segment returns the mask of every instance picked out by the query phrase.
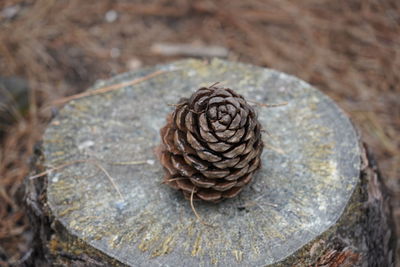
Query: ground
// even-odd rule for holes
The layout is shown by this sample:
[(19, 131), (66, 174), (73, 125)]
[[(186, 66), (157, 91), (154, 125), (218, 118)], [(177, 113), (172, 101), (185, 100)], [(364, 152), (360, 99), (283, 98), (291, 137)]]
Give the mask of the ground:
[(183, 57), (158, 54), (152, 46), (161, 43), (186, 44), (201, 46), (216, 45), (228, 50), (227, 59), (245, 62), (276, 69), (297, 76), (314, 85), (334, 99), (349, 115), (375, 155), (392, 196), (392, 203), (397, 224), (400, 230), (400, 8), (400, 2), (395, 0), (346, 0), (332, 1), (326, 0), (284, 1), (240, 0), (201, 1), (179, 0), (140, 1), (14, 0), (3, 0), (0, 4), (0, 79), (13, 77), (25, 81), (30, 96), (11, 104), (1, 101), (5, 94), (0, 94), (0, 113), (6, 106), (12, 118), (6, 120), (0, 115), (1, 144), (0, 149), (0, 264), (21, 263), (29, 254), (29, 225), (22, 206), (19, 186), (29, 170), (29, 160), (35, 144), (39, 140), (48, 120), (58, 107), (48, 108), (55, 100), (84, 90), (96, 80), (109, 78), (115, 74), (159, 63), (171, 61)]

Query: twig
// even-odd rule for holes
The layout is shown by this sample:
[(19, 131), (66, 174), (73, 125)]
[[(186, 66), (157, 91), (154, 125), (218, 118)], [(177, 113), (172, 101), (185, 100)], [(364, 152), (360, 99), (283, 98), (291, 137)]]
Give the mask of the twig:
[(152, 73), (143, 77), (138, 78), (131, 81), (120, 83), (90, 91), (87, 91), (70, 96), (66, 97), (56, 100), (51, 103), (52, 105), (56, 105), (63, 104), (72, 100), (79, 99), (85, 97), (101, 94), (116, 90), (124, 87), (134, 85), (142, 82), (149, 79), (157, 76), (166, 72), (165, 70), (160, 70)]

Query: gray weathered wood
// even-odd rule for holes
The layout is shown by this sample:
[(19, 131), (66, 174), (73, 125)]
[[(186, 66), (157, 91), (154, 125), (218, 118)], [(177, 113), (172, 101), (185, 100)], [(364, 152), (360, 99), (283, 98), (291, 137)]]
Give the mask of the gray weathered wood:
[[(129, 81), (161, 69), (167, 72), (137, 85), (125, 87), (110, 93), (92, 96), (72, 101), (65, 106), (50, 124), (43, 138), (42, 156), (37, 165), (43, 170), (76, 160), (91, 159), (87, 162), (72, 165), (31, 181), (27, 181), (27, 199), (40, 241), (36, 248), (48, 257), (43, 261), (54, 263), (106, 264), (140, 266), (262, 266), (273, 264), (280, 266), (312, 264), (325, 259), (333, 261), (342, 257), (354, 265), (366, 263), (372, 255), (370, 245), (374, 244), (382, 258), (375, 261), (382, 264), (391, 262), (390, 236), (390, 221), (385, 217), (388, 212), (376, 173), (367, 163), (357, 135), (349, 119), (329, 98), (308, 84), (294, 77), (273, 70), (219, 60), (209, 62), (197, 60), (184, 60), (117, 76), (111, 80), (98, 82), (92, 89)], [(176, 103), (180, 97), (188, 96), (198, 88), (216, 82), (234, 89), (247, 99), (263, 103), (289, 103), (283, 106), (274, 108), (257, 107), (260, 122), (267, 131), (263, 136), (266, 147), (262, 156), (263, 166), (252, 184), (245, 189), (238, 198), (215, 204), (195, 202), (196, 209), (203, 219), (214, 227), (201, 224), (194, 215), (189, 203), (177, 192), (161, 183), (163, 171), (154, 154), (154, 147), (160, 143), (159, 130), (171, 108), (168, 104)], [(93, 164), (95, 159), (113, 178), (123, 197), (121, 198), (103, 171)], [(365, 221), (374, 222), (379, 219), (383, 233), (376, 234)], [(367, 212), (378, 207), (373, 218)], [(44, 262), (38, 257), (36, 265)], [(372, 187), (376, 192), (368, 192)]]

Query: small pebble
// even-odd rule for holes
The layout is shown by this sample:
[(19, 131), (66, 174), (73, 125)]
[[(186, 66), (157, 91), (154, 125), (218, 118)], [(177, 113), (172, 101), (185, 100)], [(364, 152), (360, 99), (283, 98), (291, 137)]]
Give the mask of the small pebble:
[(188, 72), (188, 76), (191, 77), (196, 75), (196, 71), (193, 70), (189, 70)]
[(137, 58), (134, 58), (130, 59), (127, 63), (127, 68), (130, 70), (135, 70), (141, 67), (142, 66), (142, 62), (138, 59)]
[(118, 18), (118, 14), (115, 10), (111, 10), (107, 12), (106, 12), (105, 16), (105, 20), (110, 23), (114, 22)]
[(127, 204), (126, 202), (121, 200), (122, 201), (118, 201), (115, 203), (115, 207), (119, 210), (123, 210), (127, 205)]
[(79, 144), (78, 147), (79, 150), (82, 150), (86, 148), (90, 147), (94, 145), (94, 142), (92, 140), (88, 140), (86, 141), (85, 141)]
[(17, 15), (21, 8), (19, 5), (14, 5), (5, 8), (1, 10), (1, 16), (8, 19), (11, 19)]
[(260, 187), (253, 185), (251, 187), (255, 192), (260, 193), (262, 191)]
[(60, 175), (58, 172), (57, 175), (56, 173), (52, 179), (52, 182), (55, 183), (59, 181), (59, 177)]
[(110, 53), (111, 58), (118, 58), (121, 54), (120, 49), (118, 48), (113, 47), (115, 48), (111, 48)]

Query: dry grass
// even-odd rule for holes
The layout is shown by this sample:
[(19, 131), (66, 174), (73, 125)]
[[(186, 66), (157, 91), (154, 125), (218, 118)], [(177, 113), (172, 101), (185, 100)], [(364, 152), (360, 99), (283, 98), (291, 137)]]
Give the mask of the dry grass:
[[(230, 51), (229, 59), (242, 61), (273, 68), (293, 74), (315, 85), (336, 100), (351, 116), (377, 157), (386, 180), (395, 197), (393, 201), (396, 216), (400, 218), (400, 152), (400, 55), (400, 2), (395, 0), (317, 0), (294, 1), (284, 0), (263, 1), (259, 0), (249, 0), (191, 1), (187, 0), (133, 1), (111, 1), (3, 0), (0, 4), (0, 9), (14, 5), (20, 5), (19, 13), (12, 19), (0, 18), (0, 72), (2, 76), (13, 75), (21, 76), (28, 80), (31, 88), (29, 115), (9, 130), (10, 134), (4, 139), (0, 154), (0, 264), (18, 260), (27, 252), (29, 237), (28, 224), (17, 197), (18, 187), (30, 168), (28, 164), (34, 142), (39, 140), (49, 114), (42, 107), (60, 98), (82, 91), (97, 79), (109, 77), (116, 73), (123, 72), (140, 64), (147, 65), (168, 61), (173, 59), (153, 54), (149, 48), (156, 42), (201, 43), (227, 47)], [(118, 16), (114, 22), (106, 22), (105, 15), (110, 10), (116, 11)]]

